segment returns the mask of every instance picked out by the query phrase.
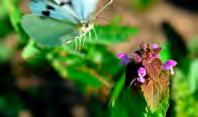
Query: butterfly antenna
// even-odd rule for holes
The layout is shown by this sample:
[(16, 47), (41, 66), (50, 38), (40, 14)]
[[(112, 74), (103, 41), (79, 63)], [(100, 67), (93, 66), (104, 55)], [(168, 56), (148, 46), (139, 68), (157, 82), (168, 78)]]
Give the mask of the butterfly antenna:
[(96, 19), (101, 19), (102, 20), (109, 21), (111, 20), (106, 17), (102, 17), (96, 16)]
[(109, 0), (109, 2), (104, 5), (106, 6), (102, 7), (98, 12), (97, 11), (94, 17), (98, 16), (99, 14), (105, 10), (108, 6), (112, 4), (114, 0)]

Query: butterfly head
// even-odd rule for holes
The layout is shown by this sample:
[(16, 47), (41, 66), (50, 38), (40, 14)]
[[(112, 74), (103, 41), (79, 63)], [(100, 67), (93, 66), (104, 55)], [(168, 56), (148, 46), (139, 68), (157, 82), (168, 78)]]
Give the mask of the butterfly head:
[(90, 30), (92, 30), (94, 26), (94, 24), (89, 22), (81, 22), (82, 26), (81, 28), (81, 32), (84, 33), (90, 32)]

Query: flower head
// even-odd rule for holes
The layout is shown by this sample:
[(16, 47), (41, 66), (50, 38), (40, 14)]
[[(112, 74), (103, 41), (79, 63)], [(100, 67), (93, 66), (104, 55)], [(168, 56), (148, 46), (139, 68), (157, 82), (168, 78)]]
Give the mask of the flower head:
[(144, 83), (145, 82), (145, 78), (139, 77), (137, 77), (137, 81), (141, 83)]
[(138, 70), (138, 76), (141, 77), (145, 77), (146, 75), (146, 69), (144, 67), (140, 67)]
[(177, 62), (173, 60), (169, 60), (163, 64), (162, 65), (162, 69), (165, 70), (170, 70), (171, 71), (171, 75), (175, 74), (174, 73), (173, 68), (174, 67), (177, 65)]
[(146, 70), (144, 67), (140, 67), (138, 70), (138, 74), (137, 81), (141, 83), (144, 83), (145, 82)]
[(151, 47), (153, 48), (151, 49), (156, 49), (160, 48), (158, 44), (154, 43), (154, 45), (153, 43)]
[[(163, 78), (160, 77), (169, 77), (169, 74), (165, 74), (170, 71), (170, 72), (173, 76), (174, 73), (173, 68), (176, 66), (177, 62), (173, 60), (170, 60), (164, 63), (162, 63), (162, 61), (159, 56), (160, 53), (163, 48), (162, 48), (157, 44), (155, 44), (155, 43), (150, 46), (150, 45), (146, 43), (142, 43), (136, 50), (129, 54), (127, 54), (121, 53), (117, 54), (117, 58), (121, 59), (121, 63), (126, 65), (126, 86), (130, 81), (130, 86), (144, 86), (143, 84), (147, 82), (152, 82), (161, 78), (160, 80), (167, 80)], [(163, 74), (164, 75), (159, 75), (159, 74)]]
[(159, 54), (162, 48), (157, 44), (155, 42), (154, 45), (153, 43), (151, 47), (153, 50), (152, 57), (155, 58), (160, 58)]
[(118, 55), (117, 53), (117, 58), (121, 59), (122, 60), (121, 63), (123, 64), (127, 64), (132, 60), (128, 57), (129, 56), (123, 53), (119, 53)]
[(169, 60), (162, 65), (164, 71), (165, 70), (169, 70), (176, 66), (177, 64), (177, 62), (173, 60)]
[(141, 56), (136, 53), (132, 53), (131, 55), (130, 53), (131, 58), (133, 58), (134, 59), (136, 63), (140, 63), (142, 60)]

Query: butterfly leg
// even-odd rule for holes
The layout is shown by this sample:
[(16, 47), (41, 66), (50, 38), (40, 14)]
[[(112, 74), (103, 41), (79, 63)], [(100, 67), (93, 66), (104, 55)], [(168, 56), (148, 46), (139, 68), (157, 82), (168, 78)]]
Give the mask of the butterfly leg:
[(86, 33), (83, 37), (83, 47), (84, 47), (87, 36), (87, 35)]
[(94, 27), (93, 26), (93, 31), (96, 39), (98, 40), (98, 36)]
[(88, 32), (89, 35), (89, 39), (92, 40), (92, 36), (91, 31)]
[(79, 37), (75, 37), (75, 50), (78, 50), (78, 42), (77, 41)]
[(82, 38), (84, 37), (80, 36), (79, 39), (79, 50), (81, 50), (82, 46)]

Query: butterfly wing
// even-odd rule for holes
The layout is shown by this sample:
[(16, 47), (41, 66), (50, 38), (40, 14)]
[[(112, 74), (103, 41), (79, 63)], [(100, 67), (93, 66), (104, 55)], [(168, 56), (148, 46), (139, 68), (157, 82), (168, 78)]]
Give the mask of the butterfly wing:
[(92, 15), (95, 11), (97, 7), (97, 5), (99, 1), (97, 0), (71, 0), (73, 7), (74, 10), (79, 17), (81, 21), (82, 20), (88, 21)]
[(96, 10), (98, 2), (100, 1), (96, 0), (53, 0), (55, 1), (49, 0), (31, 0), (30, 5), (31, 12), (34, 14), (51, 17), (57, 19), (64, 20), (68, 20), (74, 22), (85, 21), (85, 22), (90, 20), (91, 17), (95, 10)]
[(45, 16), (57, 19), (66, 21), (70, 21), (74, 23), (78, 22), (75, 20), (78, 19), (77, 17), (68, 4), (66, 4), (63, 6), (59, 5), (59, 3), (48, 0), (31, 0), (30, 3), (30, 9), (33, 15), (34, 14), (40, 16)]
[(64, 41), (66, 43), (71, 41), (79, 34), (78, 29), (78, 25), (72, 23), (56, 20), (56, 19), (39, 16), (31, 15), (26, 15), (22, 17), (21, 23), (23, 28), (27, 34), (37, 42), (40, 44), (47, 46), (55, 46), (63, 44)]

